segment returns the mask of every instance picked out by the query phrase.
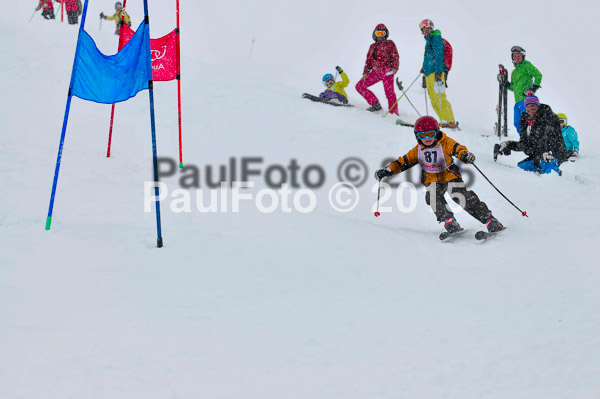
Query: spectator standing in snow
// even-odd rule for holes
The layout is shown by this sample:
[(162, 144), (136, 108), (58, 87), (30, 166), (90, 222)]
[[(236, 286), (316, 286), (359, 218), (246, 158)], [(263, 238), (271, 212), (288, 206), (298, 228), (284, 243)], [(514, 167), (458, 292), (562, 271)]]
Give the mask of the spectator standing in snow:
[[(515, 68), (511, 74), (511, 80), (507, 89), (514, 92), (515, 101), (514, 112), (514, 125), (520, 135), (521, 133), (521, 115), (527, 111), (523, 102), (529, 91), (534, 93), (541, 87), (542, 76), (541, 72), (529, 61), (525, 60), (526, 50), (519, 46), (513, 46), (511, 49), (511, 57)], [(497, 80), (503, 79), (500, 73)]]
[(398, 115), (398, 110), (396, 102), (396, 95), (394, 89), (394, 76), (397, 72), (399, 67), (399, 55), (395, 43), (388, 39), (389, 35), (389, 31), (384, 24), (378, 24), (373, 32), (372, 37), (375, 42), (369, 48), (363, 73), (363, 77), (355, 86), (357, 91), (366, 99), (370, 106), (368, 110), (373, 112), (381, 110), (382, 108), (375, 94), (367, 88), (381, 81), (383, 82), (384, 89), (388, 102), (388, 108), (391, 113)]
[(444, 62), (444, 42), (442, 38), (440, 30), (436, 30), (432, 21), (427, 19), (420, 22), (419, 26), (426, 41), (422, 71), (425, 78), (425, 83), (431, 102), (432, 106), (442, 123), (442, 126), (453, 129), (457, 127), (451, 104), (447, 99), (445, 92), (446, 82), (447, 68)]
[(121, 2), (115, 2), (115, 8), (116, 12), (111, 16), (105, 16), (104, 13), (100, 13), (100, 18), (107, 20), (115, 20), (116, 26), (115, 35), (120, 36), (121, 19), (123, 19), (124, 23), (130, 27), (131, 27), (131, 22), (129, 16), (123, 7)]
[(38, 5), (35, 10), (37, 11), (41, 9), (43, 6), (42, 16), (47, 20), (51, 19), (55, 19), (54, 9), (53, 5), (52, 0), (40, 0)]
[(559, 118), (547, 104), (540, 104), (538, 97), (531, 93), (524, 100), (526, 112), (522, 114), (520, 125), (521, 133), (519, 141), (503, 141), (498, 149), (500, 155), (510, 155), (510, 151), (523, 151), (528, 157), (517, 164), (519, 168), (540, 173), (549, 173), (553, 170), (560, 174), (559, 165), (568, 159), (570, 153), (566, 148), (561, 131)]
[(342, 79), (342, 82), (335, 82), (334, 78), (331, 74), (327, 74), (323, 76), (323, 83), (326, 87), (326, 90), (320, 93), (319, 97), (324, 100), (329, 101), (335, 99), (339, 101), (343, 104), (347, 104), (348, 102), (347, 95), (344, 89), (349, 83), (349, 79), (346, 73), (342, 69), (342, 68), (336, 65), (336, 69)]
[(574, 161), (578, 158), (579, 154), (579, 146), (578, 135), (576, 131), (573, 127), (568, 124), (568, 120), (566, 115), (560, 112), (557, 116), (559, 120), (563, 137), (567, 150), (571, 152), (569, 159), (570, 161)]
[(78, 24), (78, 17), (82, 12), (82, 8), (80, 0), (55, 0), (58, 2), (63, 4), (67, 13), (68, 23), (71, 24)]

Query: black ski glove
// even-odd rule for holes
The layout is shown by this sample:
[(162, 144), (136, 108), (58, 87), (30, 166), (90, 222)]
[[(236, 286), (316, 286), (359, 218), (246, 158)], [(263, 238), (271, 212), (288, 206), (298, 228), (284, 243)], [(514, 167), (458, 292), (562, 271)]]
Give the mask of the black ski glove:
[(375, 173), (375, 179), (380, 181), (384, 178), (392, 175), (393, 173), (389, 167), (388, 167), (377, 170)]
[(423, 88), (427, 88), (426, 79), (425, 75), (424, 77), (423, 75), (422, 82), (422, 86)]
[(103, 19), (105, 19), (105, 14), (104, 16), (103, 12), (100, 13), (100, 18)]
[(339, 74), (343, 73), (343, 71), (341, 67), (340, 66), (336, 66), (335, 68), (336, 70)]
[(540, 87), (540, 86), (534, 84), (533, 86), (524, 90), (523, 94), (527, 96), (535, 93)]
[(461, 161), (467, 164), (472, 164), (474, 163), (476, 159), (475, 155), (469, 152), (465, 152), (461, 157)]

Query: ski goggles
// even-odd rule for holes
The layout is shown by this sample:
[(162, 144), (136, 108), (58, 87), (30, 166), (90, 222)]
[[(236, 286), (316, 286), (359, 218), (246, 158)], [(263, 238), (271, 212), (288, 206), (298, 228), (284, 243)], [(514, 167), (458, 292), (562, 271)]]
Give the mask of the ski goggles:
[(511, 52), (513, 53), (517, 52), (518, 53), (524, 53), (525, 51), (522, 47), (518, 46), (514, 46), (511, 48)]
[(323, 82), (324, 86), (329, 87), (331, 87), (335, 82), (333, 78), (329, 78), (324, 81)]
[(564, 119), (559, 119), (559, 123), (563, 125), (567, 125), (567, 121)]
[(374, 34), (378, 37), (383, 37), (387, 34), (386, 33), (385, 31), (377, 30), (379, 31), (375, 31)]
[(416, 137), (421, 140), (435, 138), (437, 134), (437, 130), (431, 130), (427, 131), (419, 132), (415, 133)]
[(424, 20), (419, 23), (419, 27), (421, 30), (425, 28), (433, 28), (433, 24), (430, 20), (426, 19), (427, 20)]

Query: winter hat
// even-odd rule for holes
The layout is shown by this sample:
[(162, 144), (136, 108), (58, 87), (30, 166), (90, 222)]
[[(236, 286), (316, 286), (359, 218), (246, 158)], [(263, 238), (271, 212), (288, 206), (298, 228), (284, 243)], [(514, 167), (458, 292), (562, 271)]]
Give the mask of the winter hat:
[(540, 106), (539, 98), (534, 95), (530, 95), (525, 98), (524, 103), (525, 106), (532, 105)]
[[(387, 39), (389, 35), (389, 32), (387, 28), (384, 24), (378, 24), (375, 28), (372, 35), (373, 40), (376, 41), (384, 39)], [(385, 35), (383, 37), (379, 37), (374, 33), (377, 31), (385, 31)]]

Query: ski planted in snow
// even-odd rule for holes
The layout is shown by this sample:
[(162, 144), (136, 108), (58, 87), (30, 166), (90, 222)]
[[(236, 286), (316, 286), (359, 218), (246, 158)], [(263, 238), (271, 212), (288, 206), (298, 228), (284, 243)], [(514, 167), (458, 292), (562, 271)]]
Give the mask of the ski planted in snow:
[(336, 101), (329, 101), (313, 95), (306, 93), (305, 93), (301, 96), (314, 102), (318, 102), (331, 105), (334, 106), (349, 107), (353, 107), (353, 105), (349, 104), (343, 104)]
[[(499, 64), (499, 72), (498, 76), (499, 86), (499, 97), (498, 104), (496, 109), (498, 118), (494, 128), (495, 134), (500, 140), (502, 136), (507, 137), (507, 89), (509, 85), (508, 76), (508, 72), (505, 67), (501, 64)], [(504, 125), (501, 123), (504, 122)]]

